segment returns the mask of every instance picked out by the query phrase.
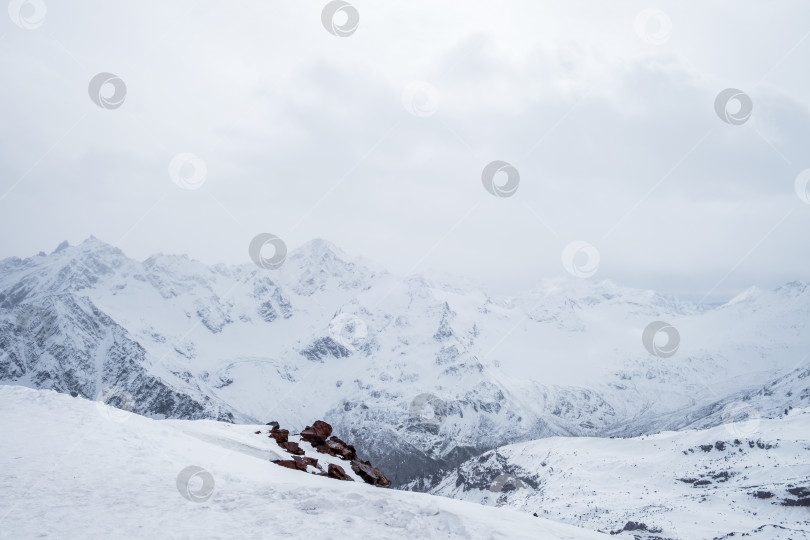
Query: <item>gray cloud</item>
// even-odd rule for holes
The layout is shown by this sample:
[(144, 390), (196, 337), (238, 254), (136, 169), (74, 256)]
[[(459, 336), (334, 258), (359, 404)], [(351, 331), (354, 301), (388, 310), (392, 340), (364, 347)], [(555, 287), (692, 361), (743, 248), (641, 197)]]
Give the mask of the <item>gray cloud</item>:
[[(782, 2), (764, 17), (759, 3), (730, 1), (692, 8), (664, 2), (673, 24), (670, 40), (658, 46), (640, 41), (633, 28), (638, 4), (508, 2), (497, 7), (481, 1), (442, 7), (426, 2), (356, 3), (362, 19), (355, 35), (339, 39), (322, 29), (319, 3), (277, 5), (255, 2), (238, 7), (213, 1), (119, 6), (91, 2), (51, 5), (41, 28), (24, 31), (5, 19), (0, 28), (0, 66), (11, 84), (0, 86), (0, 103), (5, 121), (0, 133), (0, 225), (8, 232), (0, 243), (0, 256), (25, 255), (94, 234), (142, 259), (155, 252), (184, 252), (208, 262), (245, 262), (248, 241), (261, 231), (278, 234), (292, 247), (316, 236), (327, 237), (348, 251), (375, 259), (397, 274), (433, 268), (474, 277), (501, 291), (530, 288), (542, 278), (565, 274), (559, 256), (569, 241), (585, 240), (600, 250), (601, 264), (597, 277), (697, 297), (714, 288), (721, 297), (752, 284), (770, 287), (788, 279), (805, 278), (810, 256), (801, 243), (810, 222), (810, 208), (793, 193), (794, 176), (809, 166), (805, 148), (810, 132), (806, 70), (810, 41), (802, 41), (808, 9), (799, 2)], [(743, 89), (754, 100), (754, 116), (743, 126), (725, 125), (714, 113), (714, 97), (727, 86)], [(492, 160), (505, 160), (520, 170), (521, 186), (510, 199), (495, 199), (480, 186), (481, 169)], [(123, 77), (129, 91), (121, 109), (103, 111), (87, 98), (88, 81), (102, 70)], [(194, 191), (179, 190), (168, 176), (169, 161), (183, 151), (201, 156), (209, 171), (204, 186)], [(438, 111), (427, 119), (412, 115), (402, 106), (402, 90), (413, 81), (427, 81), (439, 91)]]

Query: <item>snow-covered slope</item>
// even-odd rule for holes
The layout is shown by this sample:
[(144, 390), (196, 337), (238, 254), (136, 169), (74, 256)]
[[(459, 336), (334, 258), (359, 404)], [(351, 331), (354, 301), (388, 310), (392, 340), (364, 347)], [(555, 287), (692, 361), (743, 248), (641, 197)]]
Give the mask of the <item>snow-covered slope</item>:
[[(745, 400), (763, 416), (771, 416), (788, 407), (810, 406), (807, 352), (810, 348), (810, 286), (796, 282), (774, 291), (749, 290), (724, 306), (708, 309), (604, 281), (547, 281), (521, 297), (501, 298), (465, 281), (417, 276), (397, 277), (347, 255), (324, 240), (315, 240), (293, 251), (279, 270), (263, 270), (252, 264), (207, 266), (184, 256), (156, 255), (142, 262), (127, 258), (121, 251), (92, 237), (78, 246), (61, 245), (54, 253), (0, 261), (0, 381), (98, 398), (148, 416), (258, 423), (273, 419), (295, 431), (317, 418), (327, 420), (397, 485), (424, 489), (448, 467), (500, 445), (555, 435), (634, 435), (668, 429), (716, 425), (729, 402)], [(678, 329), (681, 346), (672, 357), (652, 356), (642, 344), (642, 332), (653, 321), (666, 321)]]
[(810, 537), (810, 409), (792, 410), (782, 418), (764, 420), (751, 417), (742, 422), (729, 422), (713, 429), (669, 432), (635, 438), (552, 438), (498, 448), (461, 465), (430, 492), (493, 506), (513, 508), (592, 529), (645, 538), (702, 539), (740, 537), (765, 539), (786, 538), (798, 539)]
[(270, 462), (278, 448), (269, 438), (253, 434), (266, 426), (235, 425), (211, 421), (152, 420), (87, 400), (53, 392), (0, 385), (0, 484), (0, 537), (17, 539), (46, 537), (67, 538), (358, 538), (597, 539), (605, 536), (508, 509), (496, 509), (434, 496), (377, 488), (358, 482), (338, 481), (285, 469)]

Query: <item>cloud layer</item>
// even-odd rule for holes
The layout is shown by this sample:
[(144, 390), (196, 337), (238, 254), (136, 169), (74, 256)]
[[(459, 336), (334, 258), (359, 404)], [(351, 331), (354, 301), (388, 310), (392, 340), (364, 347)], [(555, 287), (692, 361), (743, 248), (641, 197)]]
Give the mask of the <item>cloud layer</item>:
[[(347, 38), (329, 34), (320, 20), (325, 3), (140, 2), (125, 6), (79, 0), (66, 5), (50, 2), (38, 28), (24, 29), (10, 16), (0, 23), (1, 108), (4, 120), (0, 133), (0, 257), (29, 254), (93, 234), (140, 258), (156, 252), (184, 252), (207, 262), (249, 262), (249, 241), (262, 231), (280, 236), (291, 248), (313, 237), (326, 237), (350, 252), (364, 255), (401, 274), (434, 268), (475, 278), (502, 292), (530, 288), (544, 278), (567, 274), (561, 258), (569, 243), (583, 240), (598, 250), (600, 265), (594, 276), (697, 298), (723, 298), (748, 285), (773, 286), (790, 279), (808, 279), (810, 206), (796, 195), (794, 180), (810, 163), (805, 145), (810, 136), (808, 7), (798, 0), (774, 3), (727, 1), (694, 8), (663, 1), (653, 11), (641, 2), (467, 2), (453, 6), (418, 1), (354, 2), (361, 23)], [(715, 111), (715, 97), (726, 88), (738, 88), (751, 98), (754, 113), (742, 126), (724, 123)], [(521, 183), (512, 197), (495, 197), (482, 186), (482, 169), (497, 159), (517, 169)], [(121, 107), (103, 108), (88, 95), (89, 82), (99, 73), (113, 73), (126, 85)], [(36, 5), (23, 3), (23, 15), (35, 22)], [(195, 190), (177, 179), (199, 173)], [(192, 154), (200, 161), (174, 162), (177, 154)]]

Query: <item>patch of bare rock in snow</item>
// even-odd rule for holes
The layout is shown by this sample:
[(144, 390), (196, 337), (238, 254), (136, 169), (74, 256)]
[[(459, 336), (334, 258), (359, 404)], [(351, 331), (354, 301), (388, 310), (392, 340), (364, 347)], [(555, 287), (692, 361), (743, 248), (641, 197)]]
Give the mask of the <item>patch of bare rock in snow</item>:
[[(291, 455), (291, 459), (278, 459), (272, 461), (278, 465), (291, 469), (345, 481), (355, 481), (355, 475), (365, 482), (378, 487), (389, 488), (391, 483), (380, 470), (372, 466), (370, 462), (358, 459), (355, 447), (332, 435), (332, 425), (318, 419), (312, 426), (308, 426), (299, 434), (290, 436), (289, 430), (281, 429), (277, 422), (267, 423), (271, 428), (268, 436), (276, 441), (281, 448)], [(319, 458), (311, 455), (313, 450), (318, 453), (347, 462), (354, 475), (347, 474), (343, 465), (333, 462), (319, 463)], [(262, 434), (262, 430), (257, 430), (255, 434)], [(311, 447), (308, 454), (307, 446)], [(327, 460), (322, 456), (321, 461)]]

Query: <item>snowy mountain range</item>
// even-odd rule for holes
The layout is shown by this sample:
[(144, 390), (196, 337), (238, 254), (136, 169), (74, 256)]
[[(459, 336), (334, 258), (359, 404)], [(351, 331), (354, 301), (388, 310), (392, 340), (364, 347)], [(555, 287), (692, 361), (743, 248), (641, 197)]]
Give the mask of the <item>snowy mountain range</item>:
[(771, 540), (808, 538), (810, 526), (810, 409), (790, 409), (788, 415), (774, 419), (751, 418), (704, 430), (690, 430), (630, 438), (556, 437), (501, 447), (463, 463), (432, 489), (431, 493), (488, 505), (519, 510), (590, 529), (644, 539), (750, 538)]
[[(254, 424), (275, 420), (295, 431), (317, 417), (328, 421), (391, 479), (394, 486), (417, 490), (444, 489), (447, 475), (468, 459), (504, 445), (555, 436), (597, 437), (646, 435), (666, 430), (707, 428), (736, 420), (778, 417), (786, 409), (810, 406), (810, 286), (798, 281), (769, 292), (752, 288), (722, 306), (706, 307), (600, 280), (545, 281), (524, 295), (504, 298), (463, 280), (417, 275), (397, 277), (362, 259), (350, 257), (325, 240), (314, 240), (291, 252), (280, 269), (266, 270), (253, 264), (208, 266), (185, 256), (159, 254), (139, 262), (94, 237), (74, 247), (64, 243), (51, 253), (0, 261), (0, 383), (72, 393), (155, 418), (205, 419)], [(675, 342), (645, 341), (645, 329), (660, 321), (678, 331)]]

